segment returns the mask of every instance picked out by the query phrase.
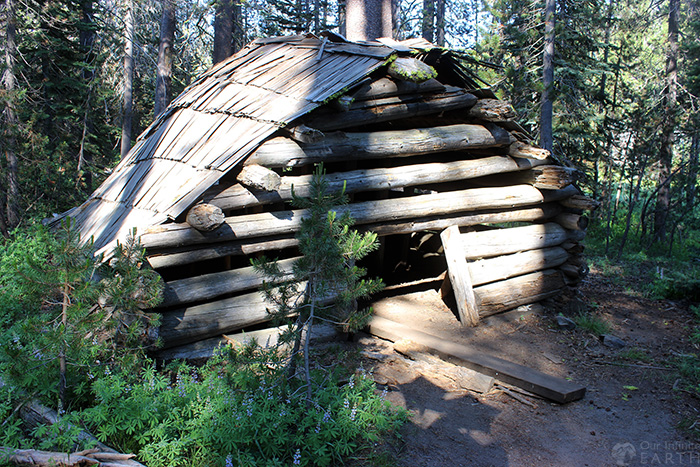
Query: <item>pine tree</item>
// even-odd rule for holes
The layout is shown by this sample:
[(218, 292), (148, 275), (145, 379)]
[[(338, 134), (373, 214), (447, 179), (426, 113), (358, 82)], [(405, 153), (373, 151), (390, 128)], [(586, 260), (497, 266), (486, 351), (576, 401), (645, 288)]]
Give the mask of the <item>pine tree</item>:
[(355, 263), (378, 247), (377, 235), (370, 232), (361, 234), (350, 228), (353, 222), (347, 213), (340, 216), (332, 209), (348, 202), (345, 193), (328, 194), (328, 183), (325, 179), (323, 167), (319, 165), (311, 182), (311, 195), (307, 198), (302, 198), (293, 193), (293, 205), (306, 210), (297, 237), (302, 256), (293, 265), (293, 279), (287, 279), (287, 273), (281, 270), (277, 262), (268, 262), (265, 258), (253, 262), (255, 267), (268, 278), (263, 287), (265, 298), (275, 306), (270, 312), (276, 319), (284, 319), (296, 313), (296, 320), (289, 326), (283, 342), (293, 342), (288, 371), (288, 379), (293, 378), (296, 372), (296, 358), (301, 349), (303, 339), (304, 370), (308, 400), (311, 400), (312, 390), (310, 383), (310, 338), (312, 326), (316, 320), (332, 323), (347, 331), (359, 329), (365, 325), (371, 313), (371, 309), (357, 310), (357, 300), (381, 289), (381, 280), (363, 279), (366, 271)]

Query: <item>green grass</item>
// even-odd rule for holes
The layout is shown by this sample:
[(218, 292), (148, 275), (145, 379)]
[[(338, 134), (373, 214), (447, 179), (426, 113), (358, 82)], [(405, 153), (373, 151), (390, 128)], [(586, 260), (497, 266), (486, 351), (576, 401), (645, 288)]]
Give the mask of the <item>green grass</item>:
[(612, 330), (611, 326), (601, 318), (591, 313), (581, 313), (574, 318), (574, 320), (578, 327), (582, 329), (590, 332), (598, 336), (609, 334)]
[(635, 347), (619, 352), (617, 356), (621, 359), (624, 360), (638, 362), (648, 362), (651, 360), (645, 350)]

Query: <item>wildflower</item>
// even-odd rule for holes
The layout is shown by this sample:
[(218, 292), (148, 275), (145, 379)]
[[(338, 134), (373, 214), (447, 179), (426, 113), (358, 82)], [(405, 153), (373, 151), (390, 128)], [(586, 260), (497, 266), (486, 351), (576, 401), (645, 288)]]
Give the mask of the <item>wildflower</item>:
[(356, 416), (357, 411), (357, 407), (353, 407), (351, 411), (350, 417), (352, 421), (354, 421)]
[(225, 460), (225, 467), (233, 467), (232, 455), (228, 454)]
[(300, 465), (301, 463), (301, 454), (300, 449), (297, 449), (293, 457), (293, 464), (296, 465)]

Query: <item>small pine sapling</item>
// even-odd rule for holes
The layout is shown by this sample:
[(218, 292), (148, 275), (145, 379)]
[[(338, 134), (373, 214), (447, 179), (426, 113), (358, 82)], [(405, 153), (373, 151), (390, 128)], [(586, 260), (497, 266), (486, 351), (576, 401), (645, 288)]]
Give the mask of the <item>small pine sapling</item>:
[(383, 286), (381, 280), (365, 279), (366, 270), (357, 266), (356, 262), (378, 248), (377, 234), (371, 232), (359, 233), (351, 228), (353, 220), (347, 212), (340, 215), (333, 209), (348, 202), (344, 189), (339, 193), (329, 194), (323, 166), (319, 165), (311, 181), (309, 197), (298, 197), (292, 189), (292, 205), (304, 209), (300, 229), (297, 235), (301, 256), (293, 265), (292, 278), (280, 268), (276, 261), (270, 262), (265, 258), (252, 261), (257, 270), (269, 279), (263, 282), (262, 292), (274, 308), (267, 311), (277, 319), (284, 320), (295, 314), (297, 319), (289, 325), (281, 342), (293, 342), (287, 374), (289, 380), (296, 374), (296, 358), (304, 342), (304, 370), (306, 383), (307, 399), (311, 400), (312, 394), (309, 357), (311, 329), (317, 319), (340, 327), (346, 331), (356, 330), (366, 325), (372, 309), (357, 310), (357, 300), (379, 291)]

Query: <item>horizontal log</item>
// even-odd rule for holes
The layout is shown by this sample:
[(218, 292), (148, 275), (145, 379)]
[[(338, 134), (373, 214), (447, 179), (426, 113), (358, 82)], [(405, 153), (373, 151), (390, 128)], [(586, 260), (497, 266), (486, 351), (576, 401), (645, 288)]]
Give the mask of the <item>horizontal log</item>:
[(476, 286), (503, 280), (541, 270), (554, 268), (566, 262), (569, 257), (567, 251), (560, 247), (552, 247), (550, 248), (539, 249), (479, 260), (468, 263), (472, 284)]
[(503, 255), (536, 249), (542, 249), (559, 245), (568, 239), (568, 232), (557, 223), (550, 223), (466, 233), (461, 235), (461, 240), (464, 245), (467, 259), (476, 259)]
[(170, 249), (166, 251), (148, 251), (147, 259), (152, 268), (156, 269), (184, 265), (229, 256), (253, 255), (257, 253), (294, 247), (298, 245), (298, 241), (293, 236), (258, 239), (250, 239), (243, 241), (233, 241), (197, 248), (187, 247)]
[(476, 287), (474, 293), (478, 301), (480, 317), (484, 317), (514, 308), (521, 305), (533, 303), (558, 295), (566, 286), (560, 270), (548, 269)]
[(559, 213), (553, 220), (562, 226), (570, 230), (586, 230), (589, 221), (587, 217), (572, 213)]
[(306, 125), (323, 131), (327, 131), (354, 127), (423, 115), (435, 114), (454, 109), (471, 107), (478, 99), (460, 88), (459, 90), (438, 94), (418, 96), (418, 101), (395, 103), (391, 101), (384, 103), (380, 100), (375, 101), (373, 107), (368, 108), (352, 109), (347, 112), (341, 113), (323, 111), (326, 109), (320, 109), (310, 114), (302, 121)]
[(409, 81), (395, 80), (388, 78), (382, 78), (362, 86), (359, 90), (353, 94), (355, 101), (370, 100), (408, 94), (417, 94), (443, 92), (446, 87), (436, 80), (432, 79), (419, 83), (414, 83)]
[[(403, 198), (361, 202), (338, 207), (336, 211), (340, 214), (348, 213), (358, 224), (381, 222), (440, 214), (448, 214), (463, 211), (506, 208), (544, 203), (544, 197), (540, 191), (530, 185), (518, 185), (510, 187), (488, 188), (477, 188), (459, 191), (407, 197)], [(236, 216), (227, 218), (226, 223), (213, 232), (199, 232), (185, 224), (166, 224), (151, 228), (141, 235), (142, 245), (147, 248), (161, 248), (217, 242), (256, 237), (263, 235), (279, 235), (292, 234), (298, 230), (304, 217), (308, 215), (306, 210), (295, 210)]]
[(250, 166), (254, 164), (272, 168), (305, 165), (320, 162), (346, 161), (350, 159), (366, 159), (404, 157), (442, 152), (466, 150), (480, 148), (501, 147), (510, 144), (510, 134), (505, 130), (495, 125), (459, 124), (438, 127), (391, 131), (361, 132), (357, 133), (341, 132), (328, 133), (324, 139), (315, 143), (299, 143), (287, 137), (279, 136), (266, 141), (252, 154), (243, 163)]
[(592, 211), (596, 209), (600, 206), (600, 202), (590, 197), (583, 195), (574, 195), (568, 198), (561, 200), (560, 203), (565, 207), (573, 209), (578, 209), (583, 210)]
[(510, 103), (497, 99), (480, 99), (469, 109), (468, 116), (471, 118), (493, 122), (503, 122), (513, 120), (516, 116), (515, 110), (513, 108)]
[(564, 188), (575, 182), (577, 177), (578, 172), (574, 169), (555, 165), (542, 165), (529, 170), (514, 174), (510, 177), (514, 183), (528, 183), (541, 189), (556, 190)]
[(530, 159), (545, 160), (551, 155), (550, 151), (541, 148), (537, 148), (529, 144), (520, 141), (516, 141), (511, 144), (509, 148), (509, 155), (514, 157), (518, 157)]
[[(478, 212), (460, 215), (436, 215), (422, 218), (418, 218), (405, 222), (387, 222), (379, 224), (366, 224), (357, 228), (362, 231), (372, 231), (381, 236), (386, 235), (403, 234), (428, 230), (441, 230), (451, 225), (468, 226), (509, 222), (533, 222), (547, 220), (561, 212), (561, 207), (554, 203), (548, 203), (540, 206), (520, 209), (505, 209), (496, 211)], [(181, 247), (158, 252), (149, 251), (148, 261), (153, 268), (162, 268), (182, 265), (229, 256), (247, 255), (297, 246), (296, 239), (288, 237), (271, 240), (263, 239), (256, 240), (227, 242), (204, 247)]]
[[(163, 299), (158, 308), (162, 308), (186, 304), (194, 302), (213, 299), (221, 296), (259, 288), (263, 282), (270, 280), (250, 266), (242, 268), (171, 281), (165, 283)], [(292, 277), (291, 270), (296, 257), (278, 261), (278, 266), (286, 275), (279, 279), (283, 280)]]
[[(338, 192), (344, 188), (347, 194), (365, 191), (386, 190), (420, 185), (471, 179), (493, 174), (529, 169), (540, 161), (533, 162), (526, 160), (512, 158), (508, 156), (493, 156), (480, 159), (440, 163), (417, 164), (389, 168), (369, 169), (332, 173), (325, 176), (329, 192)], [(274, 192), (250, 189), (238, 184), (225, 189), (215, 187), (204, 194), (203, 198), (209, 203), (217, 206), (223, 210), (237, 209), (283, 201), (292, 200), (292, 186), (296, 195), (304, 197), (311, 194), (312, 174), (292, 177), (282, 177), (279, 189)]]

